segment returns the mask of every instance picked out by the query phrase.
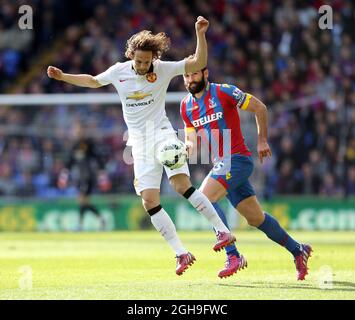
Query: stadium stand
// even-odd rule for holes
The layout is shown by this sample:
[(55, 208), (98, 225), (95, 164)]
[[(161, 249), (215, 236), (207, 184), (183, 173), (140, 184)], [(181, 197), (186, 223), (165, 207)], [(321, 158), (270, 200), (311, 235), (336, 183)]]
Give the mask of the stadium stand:
[[(148, 29), (154, 32), (164, 31), (171, 37), (172, 45), (164, 60), (180, 60), (194, 51), (193, 23), (197, 15), (211, 16), (208, 34), (210, 79), (214, 82), (234, 84), (264, 101), (269, 109), (269, 133), (274, 159), (260, 169), (259, 184), (265, 198), (270, 198), (275, 194), (287, 194), (320, 195), (325, 197), (355, 195), (355, 34), (352, 29), (353, 2), (344, 0), (331, 1), (334, 9), (334, 25), (332, 30), (318, 29), (318, 8), (322, 1), (272, 1), (221, 1), (197, 2), (191, 6), (188, 1), (135, 0), (131, 1), (110, 0), (104, 1), (88, 0), (71, 2), (58, 0), (44, 1), (25, 1), (35, 9), (41, 6), (42, 16), (34, 18), (36, 31), (20, 31), (17, 27), (19, 1), (2, 0), (0, 8), (0, 93), (73, 93), (90, 91), (50, 80), (45, 71), (48, 64), (62, 68), (64, 72), (98, 74), (117, 61), (124, 61), (125, 41), (137, 31)], [(114, 183), (111, 192), (133, 192), (133, 184), (119, 182), (133, 180), (133, 168), (122, 161), (125, 142), (123, 138), (126, 129), (120, 108), (116, 106), (91, 104), (76, 106), (63, 105), (30, 107), (0, 107), (0, 196), (35, 196), (47, 198), (73, 194), (74, 190), (61, 191), (56, 188), (57, 175), (63, 166), (64, 151), (70, 143), (67, 134), (75, 120), (86, 123), (101, 145), (106, 156), (108, 173)], [(177, 105), (168, 105), (168, 115), (176, 129), (182, 127)], [(191, 166), (192, 178), (198, 182), (207, 171), (207, 167)], [(246, 137), (252, 148), (255, 125), (252, 119), (245, 131)], [(185, 91), (182, 78), (171, 81), (170, 91)], [(115, 92), (112, 86), (101, 88), (94, 92)]]

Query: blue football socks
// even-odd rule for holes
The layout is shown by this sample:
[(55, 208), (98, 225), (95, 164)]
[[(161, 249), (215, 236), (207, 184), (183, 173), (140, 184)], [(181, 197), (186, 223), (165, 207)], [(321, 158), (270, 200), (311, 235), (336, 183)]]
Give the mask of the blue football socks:
[(257, 228), (264, 232), (270, 239), (284, 247), (295, 256), (299, 255), (301, 253), (300, 248), (300, 244), (290, 237), (288, 233), (283, 229), (275, 218), (265, 212), (265, 219), (263, 223)]
[[(212, 203), (219, 216), (227, 228), (229, 229), (229, 226), (225, 215), (223, 211), (218, 204), (218, 203), (214, 202), (216, 203)], [(228, 256), (229, 254), (236, 255), (239, 259), (240, 255), (234, 243), (233, 244), (225, 247), (226, 253)]]

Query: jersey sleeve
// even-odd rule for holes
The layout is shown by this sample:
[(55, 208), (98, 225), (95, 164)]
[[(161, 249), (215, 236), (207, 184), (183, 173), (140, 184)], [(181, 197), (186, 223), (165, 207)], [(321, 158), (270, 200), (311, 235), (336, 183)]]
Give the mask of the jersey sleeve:
[(222, 84), (221, 87), (221, 91), (227, 94), (230, 98), (234, 105), (235, 106), (241, 109), (246, 110), (249, 104), (251, 96), (250, 94), (244, 92), (234, 85)]
[(101, 85), (107, 85), (113, 83), (114, 79), (118, 77), (121, 67), (122, 63), (118, 63), (120, 62), (117, 63), (109, 68), (105, 71), (94, 77)]
[(170, 78), (172, 78), (179, 75), (183, 75), (185, 72), (185, 58), (184, 60), (176, 61), (161, 61), (160, 59), (159, 66), (164, 73), (165, 74)]
[(187, 117), (186, 108), (186, 99), (185, 99), (181, 101), (180, 106), (180, 113), (184, 123), (185, 132), (195, 131), (195, 128), (191, 122), (188, 116)]

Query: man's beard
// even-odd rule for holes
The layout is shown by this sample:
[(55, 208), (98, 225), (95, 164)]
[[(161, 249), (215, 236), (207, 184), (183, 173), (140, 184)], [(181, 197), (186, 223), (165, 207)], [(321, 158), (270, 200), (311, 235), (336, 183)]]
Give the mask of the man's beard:
[[(192, 83), (189, 85), (188, 84), (187, 90), (192, 94), (196, 94), (200, 92), (204, 89), (206, 84), (203, 76), (201, 80), (202, 81)], [(191, 85), (192, 84), (194, 84), (194, 86), (195, 87), (191, 88)]]

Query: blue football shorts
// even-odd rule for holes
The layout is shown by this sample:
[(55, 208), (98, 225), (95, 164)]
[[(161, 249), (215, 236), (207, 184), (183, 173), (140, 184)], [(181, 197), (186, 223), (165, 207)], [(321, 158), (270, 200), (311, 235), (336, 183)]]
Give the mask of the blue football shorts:
[(249, 177), (250, 177), (253, 171), (254, 166), (252, 157), (238, 154), (234, 154), (228, 159), (224, 159), (216, 163), (211, 171), (210, 170), (209, 176), (222, 184), (226, 188), (227, 192), (227, 197), (233, 206), (235, 207), (243, 200), (251, 196), (255, 195), (255, 191), (249, 181)]

